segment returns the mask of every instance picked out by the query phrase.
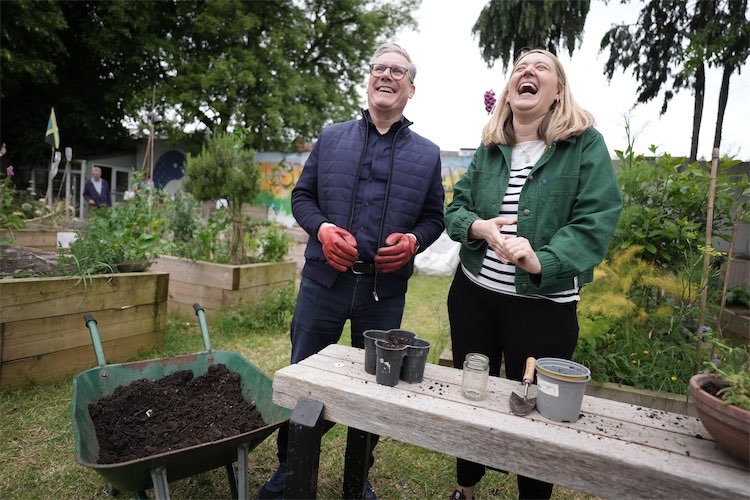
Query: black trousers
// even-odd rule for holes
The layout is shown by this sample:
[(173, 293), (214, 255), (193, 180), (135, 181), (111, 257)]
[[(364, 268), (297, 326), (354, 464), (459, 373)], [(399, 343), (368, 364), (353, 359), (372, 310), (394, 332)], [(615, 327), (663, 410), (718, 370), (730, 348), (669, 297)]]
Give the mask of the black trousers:
[[(447, 301), (450, 325), (454, 368), (462, 368), (466, 353), (476, 352), (488, 355), (490, 362), (490, 374), (497, 377), (500, 373), (501, 361), (505, 361), (505, 373), (507, 378), (521, 381), (527, 356), (571, 359), (579, 334), (575, 302), (560, 304), (549, 300), (511, 296), (488, 290), (471, 282), (459, 266), (450, 288)], [(460, 486), (469, 487), (476, 485), (486, 473), (486, 466), (458, 458), (457, 463), (457, 481)], [(550, 498), (553, 484), (518, 475), (519, 498)]]

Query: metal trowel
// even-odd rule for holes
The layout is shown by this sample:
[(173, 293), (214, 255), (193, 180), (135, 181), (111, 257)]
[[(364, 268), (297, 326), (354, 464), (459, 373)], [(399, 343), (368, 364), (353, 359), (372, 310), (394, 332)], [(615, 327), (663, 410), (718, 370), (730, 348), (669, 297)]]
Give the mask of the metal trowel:
[(528, 392), (529, 386), (533, 381), (535, 369), (536, 361), (535, 357), (527, 357), (523, 376), (524, 392), (523, 398), (515, 392), (512, 392), (509, 400), (511, 412), (516, 415), (523, 416), (527, 415), (535, 408), (536, 398), (528, 398)]

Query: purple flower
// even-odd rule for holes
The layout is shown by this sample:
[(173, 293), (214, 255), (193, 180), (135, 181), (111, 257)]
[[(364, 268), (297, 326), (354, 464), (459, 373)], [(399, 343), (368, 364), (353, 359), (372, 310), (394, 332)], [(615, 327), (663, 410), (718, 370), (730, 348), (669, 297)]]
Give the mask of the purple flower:
[(12, 166), (8, 166), (6, 169), (6, 173), (9, 177), (14, 175), (14, 171)]
[(721, 360), (717, 358), (715, 358), (711, 360), (711, 363), (715, 366), (717, 366), (721, 364)]
[(492, 111), (496, 102), (495, 94), (493, 90), (489, 90), (484, 93), (484, 97), (485, 109), (489, 115)]
[(703, 334), (708, 332), (712, 329), (704, 324), (697, 329), (697, 333)]

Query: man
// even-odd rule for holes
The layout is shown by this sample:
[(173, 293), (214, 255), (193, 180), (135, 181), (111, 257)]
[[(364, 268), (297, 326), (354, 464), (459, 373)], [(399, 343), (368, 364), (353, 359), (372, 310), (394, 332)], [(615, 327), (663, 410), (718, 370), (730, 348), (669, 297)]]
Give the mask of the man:
[[(354, 347), (364, 347), (363, 331), (370, 329), (400, 328), (408, 280), (413, 271), (413, 258), (419, 249), (425, 249), (438, 238), (444, 228), (443, 217), (444, 190), (442, 186), (440, 152), (438, 146), (409, 130), (411, 123), (402, 114), (407, 102), (414, 96), (416, 68), (405, 50), (396, 44), (384, 44), (376, 50), (371, 61), (367, 91), (368, 109), (362, 111), (362, 118), (329, 126), (321, 133), (292, 192), (292, 211), (297, 222), (309, 235), (299, 293), (291, 326), (291, 362), (296, 363), (339, 341), (345, 322), (351, 319), (351, 340)], [(286, 471), (288, 426), (283, 426), (278, 433), (279, 470), (258, 492), (258, 498), (278, 498), (282, 496)], [(363, 497), (377, 498), (368, 480)], [(377, 441), (377, 436), (373, 436), (372, 447)]]
[(101, 178), (101, 171), (100, 167), (94, 166), (91, 173), (91, 178), (85, 184), (83, 195), (89, 206), (89, 207), (94, 208), (104, 206), (112, 207), (112, 203), (110, 193), (110, 189), (107, 181)]

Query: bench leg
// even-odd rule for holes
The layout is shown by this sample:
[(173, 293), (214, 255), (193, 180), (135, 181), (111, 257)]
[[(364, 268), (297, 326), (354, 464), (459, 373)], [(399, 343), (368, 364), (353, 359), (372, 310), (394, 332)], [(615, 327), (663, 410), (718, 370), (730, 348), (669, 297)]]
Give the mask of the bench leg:
[(298, 400), (289, 421), (289, 429), (287, 467), (284, 489), (284, 498), (303, 498), (308, 499), (316, 497), (320, 454), (320, 445), (323, 432), (323, 404), (318, 401), (303, 397)]
[(364, 489), (368, 474), (369, 466), (371, 434), (367, 432), (349, 427), (347, 435), (347, 443), (345, 457), (344, 477), (343, 486), (343, 497), (360, 499), (362, 498)]

